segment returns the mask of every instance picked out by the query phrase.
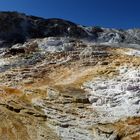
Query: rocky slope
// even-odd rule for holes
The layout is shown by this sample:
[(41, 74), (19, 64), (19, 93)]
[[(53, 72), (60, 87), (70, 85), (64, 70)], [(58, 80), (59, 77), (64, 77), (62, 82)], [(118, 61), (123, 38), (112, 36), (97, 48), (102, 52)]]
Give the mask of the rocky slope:
[[(140, 140), (140, 64), (139, 35), (139, 30), (133, 30), (121, 31), (110, 29), (98, 29), (98, 33), (95, 34), (95, 26), (93, 35), (90, 27), (85, 27), (73, 24), (73, 23), (57, 19), (59, 29), (67, 27), (62, 25), (75, 26), (80, 31), (81, 36), (78, 35), (77, 30), (74, 29), (72, 36), (62, 30), (61, 34), (52, 34), (56, 37), (44, 37), (48, 35), (44, 34), (41, 36), (33, 36), (25, 31), (24, 34), (26, 38), (21, 44), (10, 40), (9, 47), (2, 46), (0, 50), (0, 140), (73, 140)], [(40, 26), (44, 26), (48, 30), (53, 33), (59, 30), (55, 30), (53, 20), (56, 25), (56, 19), (45, 20), (40, 18), (22, 15), (22, 17), (38, 22), (43, 20), (44, 24), (41, 22)], [(120, 32), (127, 36), (122, 41), (116, 38)], [(89, 36), (97, 37), (97, 40), (87, 41)], [(109, 38), (109, 33), (114, 33), (116, 36)], [(8, 13), (2, 13), (2, 16), (7, 15)], [(10, 21), (14, 24), (13, 17)], [(46, 26), (47, 22), (52, 22)], [(17, 17), (17, 13), (10, 13), (16, 15)], [(11, 29), (9, 31), (13, 33)], [(20, 27), (19, 29), (24, 29)], [(87, 36), (85, 40), (85, 35)]]
[(138, 140), (140, 137), (140, 103), (139, 99), (140, 63), (140, 51), (132, 48), (125, 48), (103, 45), (88, 44), (83, 41), (65, 38), (49, 38), (38, 39), (28, 42), (23, 45), (19, 44), (12, 46), (12, 48), (4, 50), (1, 56), (0, 90), (1, 94), (0, 103), (1, 112), (0, 117), (1, 121), (0, 128), (0, 139), (18, 139), (22, 140), (29, 139), (41, 140), (50, 139), (59, 139), (70, 140), (74, 139), (79, 140), (94, 140), (114, 140), (118, 139), (127, 140)]
[(140, 44), (140, 29), (132, 29), (126, 30), (118, 29), (112, 29), (102, 28), (97, 26), (91, 27), (81, 26), (66, 20), (53, 18), (54, 19), (46, 19), (38, 17), (32, 16), (28, 16), (24, 14), (16, 12), (0, 12), (0, 46), (3, 47), (11, 47), (11, 45), (18, 43), (24, 43), (26, 40), (34, 38), (53, 37), (69, 37), (83, 39), (90, 41), (101, 43), (105, 42), (112, 43), (123, 43), (136, 44)]

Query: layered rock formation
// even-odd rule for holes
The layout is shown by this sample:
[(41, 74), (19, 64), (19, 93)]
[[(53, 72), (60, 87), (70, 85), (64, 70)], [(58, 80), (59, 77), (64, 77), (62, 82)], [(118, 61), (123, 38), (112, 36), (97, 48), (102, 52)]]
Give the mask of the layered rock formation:
[(140, 126), (139, 85), (139, 69), (140, 61), (139, 50), (129, 48), (111, 47), (112, 46), (90, 44), (83, 41), (56, 37), (58, 38), (50, 38), (38, 39), (28, 42), (23, 45), (19, 44), (3, 51), (1, 55), (1, 84), (0, 88), (1, 95), (0, 104), (1, 112), (0, 139), (37, 139), (65, 139), (63, 140), (72, 139), (81, 140), (90, 139), (88, 140), (97, 139), (102, 140), (108, 139), (112, 140), (119, 139), (139, 139), (140, 135)]
[[(140, 64), (139, 35), (139, 30), (118, 31), (114, 29), (94, 28), (80, 26), (69, 22), (56, 19), (47, 20), (30, 16), (31, 17), (15, 13), (11, 13), (23, 19), (27, 18), (26, 21), (33, 21), (32, 28), (36, 25), (40, 31), (46, 33), (40, 36), (32, 36), (26, 29), (24, 33), (26, 39), (21, 44), (10, 40), (9, 47), (1, 46), (0, 53), (0, 136), (0, 140), (74, 140), (140, 140), (140, 134)], [(109, 35), (111, 31), (117, 36), (121, 33), (125, 35), (122, 41), (113, 35)], [(74, 27), (71, 34), (64, 29), (70, 26)], [(1, 13), (0, 16), (4, 16), (6, 18), (9, 13)], [(94, 37), (92, 41), (88, 41), (90, 37)], [(57, 24), (58, 29), (54, 28), (54, 24)], [(46, 36), (56, 36), (54, 37), (44, 37)], [(10, 24), (14, 21), (11, 19)], [(23, 29), (20, 25), (19, 29)], [(14, 33), (10, 28), (10, 32)]]

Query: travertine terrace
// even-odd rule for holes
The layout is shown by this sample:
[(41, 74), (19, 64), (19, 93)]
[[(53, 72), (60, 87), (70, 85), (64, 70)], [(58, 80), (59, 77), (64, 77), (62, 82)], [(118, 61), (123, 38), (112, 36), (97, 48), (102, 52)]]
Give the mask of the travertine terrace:
[(4, 50), (0, 57), (0, 140), (60, 140), (58, 139), (67, 140), (136, 140), (140, 140), (140, 57), (140, 50), (133, 48), (126, 44), (122, 48), (121, 44), (116, 45), (99, 43), (88, 43), (84, 40), (56, 37), (49, 37), (49, 38), (29, 40), (23, 44), (17, 44)]

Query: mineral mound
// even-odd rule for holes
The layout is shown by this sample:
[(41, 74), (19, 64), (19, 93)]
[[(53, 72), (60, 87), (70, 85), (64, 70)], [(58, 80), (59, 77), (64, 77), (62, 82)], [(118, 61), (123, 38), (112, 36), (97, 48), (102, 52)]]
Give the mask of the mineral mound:
[(86, 27), (67, 21), (60, 19), (45, 19), (32, 16), (28, 16), (15, 12), (1, 12), (0, 15), (0, 76), (0, 140), (140, 140), (140, 29), (119, 30), (115, 29), (109, 29), (98, 27)]

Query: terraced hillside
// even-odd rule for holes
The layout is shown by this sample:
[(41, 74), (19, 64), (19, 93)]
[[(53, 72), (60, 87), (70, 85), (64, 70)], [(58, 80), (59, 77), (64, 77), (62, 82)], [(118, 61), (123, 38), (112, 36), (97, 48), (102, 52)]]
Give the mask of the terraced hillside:
[(33, 39), (23, 44), (18, 44), (14, 45), (10, 48), (2, 48), (0, 52), (0, 123), (0, 140), (60, 140), (58, 139), (67, 140), (140, 140), (140, 57), (140, 51), (137, 49), (127, 44), (120, 45), (122, 44), (91, 43), (77, 39), (58, 37), (47, 37), (49, 38), (37, 39)]

